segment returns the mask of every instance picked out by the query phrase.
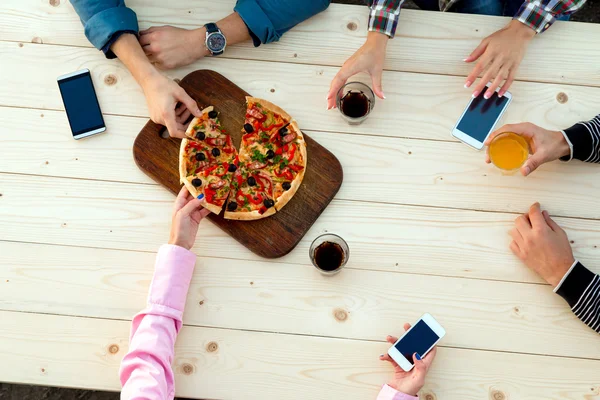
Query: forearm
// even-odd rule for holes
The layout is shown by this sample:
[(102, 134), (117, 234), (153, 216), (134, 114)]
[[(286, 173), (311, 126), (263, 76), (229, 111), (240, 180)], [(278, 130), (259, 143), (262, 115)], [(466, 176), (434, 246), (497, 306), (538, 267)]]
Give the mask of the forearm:
[(150, 62), (141, 47), (136, 36), (132, 34), (123, 34), (111, 47), (111, 49), (128, 69), (136, 81), (143, 87), (145, 82), (153, 77), (154, 75), (159, 73), (156, 69)]
[(380, 391), (378, 395), (376, 400), (418, 400), (418, 396), (412, 396), (398, 391), (394, 389), (388, 385), (384, 385)]
[(578, 123), (571, 127), (563, 131), (566, 139), (568, 140), (572, 151), (569, 157), (564, 157), (560, 160), (567, 161), (573, 158), (586, 162), (600, 163), (600, 114), (590, 121)]
[(172, 399), (175, 393), (174, 376), (171, 365), (174, 355), (174, 343), (181, 327), (186, 298), (195, 262), (195, 255), (182, 247), (170, 245), (160, 247), (157, 257), (154, 276), (149, 291), (147, 307), (133, 318), (129, 350), (122, 361), (120, 371), (120, 379), (123, 386), (123, 398), (149, 398)]
[(554, 291), (566, 300), (570, 306), (573, 312), (579, 319), (600, 334), (600, 276), (593, 273), (576, 260), (573, 265), (554, 290)]

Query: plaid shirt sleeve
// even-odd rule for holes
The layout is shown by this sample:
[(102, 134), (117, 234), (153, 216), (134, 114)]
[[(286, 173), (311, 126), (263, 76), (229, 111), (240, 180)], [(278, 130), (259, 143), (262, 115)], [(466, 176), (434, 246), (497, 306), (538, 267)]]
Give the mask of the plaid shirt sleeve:
[(536, 33), (541, 33), (548, 29), (556, 20), (558, 16), (571, 14), (577, 11), (585, 4), (586, 0), (525, 0), (514, 18), (536, 31)]
[(369, 1), (370, 9), (368, 29), (370, 31), (383, 33), (392, 38), (394, 37), (398, 22), (401, 7), (405, 0), (374, 0)]

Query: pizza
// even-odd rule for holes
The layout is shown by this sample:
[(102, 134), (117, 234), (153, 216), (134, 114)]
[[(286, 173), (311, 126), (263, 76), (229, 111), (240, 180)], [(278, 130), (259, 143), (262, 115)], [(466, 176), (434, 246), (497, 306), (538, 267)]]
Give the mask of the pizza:
[(307, 163), (307, 150), (303, 135), (294, 119), (281, 108), (265, 100), (251, 97), (246, 97), (247, 107), (239, 153), (235, 149), (228, 134), (221, 128), (217, 112), (211, 107), (204, 109), (202, 117), (193, 119), (186, 132), (188, 138), (183, 140), (180, 151), (180, 178), (194, 196), (201, 197), (206, 208), (218, 215), (225, 204), (224, 219), (253, 220), (267, 217), (282, 209), (292, 198), (300, 186), (303, 179)]

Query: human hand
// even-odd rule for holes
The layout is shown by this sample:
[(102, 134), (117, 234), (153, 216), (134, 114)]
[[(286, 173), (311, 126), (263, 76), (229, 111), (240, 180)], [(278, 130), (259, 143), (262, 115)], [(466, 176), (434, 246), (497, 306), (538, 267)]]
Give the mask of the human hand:
[(504, 83), (499, 91), (497, 96), (502, 97), (514, 81), (517, 70), (524, 56), (529, 41), (535, 36), (536, 32), (524, 24), (516, 20), (512, 20), (506, 27), (483, 39), (480, 44), (464, 61), (468, 63), (479, 60), (466, 80), (465, 88), (470, 87), (482, 72), (483, 76), (474, 89), (473, 94), (474, 99), (486, 87), (487, 82), (492, 82), (484, 95), (486, 99), (491, 97), (496, 89), (503, 81)]
[(192, 248), (194, 244), (200, 221), (211, 212), (201, 206), (201, 202), (190, 194), (184, 185), (180, 191), (174, 203), (171, 229), (169, 243), (175, 245), (188, 249)]
[(555, 288), (575, 261), (568, 238), (564, 230), (551, 219), (547, 211), (541, 211), (539, 203), (535, 203), (530, 208), (529, 212), (515, 219), (515, 227), (509, 232), (513, 240), (509, 247), (516, 256), (520, 258), (526, 265)]
[(170, 26), (154, 26), (146, 30), (140, 32), (139, 41), (148, 59), (160, 69), (170, 69), (191, 64), (193, 62), (207, 55), (208, 51), (204, 45), (205, 29), (203, 28), (192, 30), (183, 29)]
[[(407, 372), (402, 369), (388, 354), (380, 355), (379, 359), (390, 362), (394, 368), (394, 376), (388, 383), (389, 386), (400, 392), (413, 396), (417, 396), (418, 393), (424, 385), (426, 375), (437, 353), (437, 348), (434, 348), (421, 360), (420, 356), (417, 357), (417, 353), (413, 354), (414, 367), (411, 371)], [(387, 336), (386, 341), (393, 344), (399, 339), (392, 336)], [(407, 323), (403, 325), (406, 332), (412, 326)]]
[(176, 83), (155, 70), (152, 74), (141, 82), (141, 85), (145, 95), (151, 119), (157, 124), (161, 124), (166, 126), (171, 137), (184, 138), (186, 129), (185, 123), (191, 114), (198, 117), (201, 117), (201, 112), (196, 102)]
[[(543, 164), (549, 162), (556, 160), (562, 157), (570, 155), (570, 148), (563, 134), (559, 131), (550, 131), (530, 123), (521, 123), (517, 124), (511, 124), (505, 125), (491, 133), (483, 145), (489, 146), (493, 139), (500, 134), (506, 132), (512, 132), (522, 136), (528, 140), (532, 156), (527, 160), (521, 168), (521, 172), (523, 176), (527, 176)], [(490, 163), (489, 147), (486, 150), (486, 163)]]
[(372, 80), (373, 91), (380, 99), (385, 99), (381, 83), (387, 43), (389, 39), (387, 35), (377, 32), (369, 32), (365, 44), (360, 48), (347, 60), (331, 82), (330, 89), (327, 98), (327, 109), (336, 108), (336, 97), (338, 92), (350, 77), (360, 72), (366, 72), (370, 75)]

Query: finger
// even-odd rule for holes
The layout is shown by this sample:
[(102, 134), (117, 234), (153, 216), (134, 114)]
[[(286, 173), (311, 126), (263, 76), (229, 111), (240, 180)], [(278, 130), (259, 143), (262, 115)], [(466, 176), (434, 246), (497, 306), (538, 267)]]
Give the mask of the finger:
[(529, 218), (531, 222), (533, 228), (537, 228), (539, 229), (548, 227), (545, 220), (541, 210), (539, 202), (535, 202), (530, 208), (529, 213)]
[(482, 55), (484, 54), (489, 42), (486, 38), (480, 42), (480, 43), (477, 48), (475, 48), (471, 54), (466, 58), (462, 61), (469, 63), (472, 62), (476, 60)]
[(373, 93), (374, 91), (375, 95), (382, 99), (386, 99), (382, 89), (382, 69), (378, 69), (371, 74), (373, 89)]
[(389, 335), (386, 337), (386, 341), (392, 344), (394, 344), (398, 339), (399, 338)]
[(202, 207), (201, 202), (202, 201), (196, 198), (195, 198), (191, 200), (180, 210), (182, 211), (178, 212), (183, 216), (191, 216), (191, 214), (198, 210)]
[(145, 30), (139, 31), (140, 35), (145, 35), (159, 29), (161, 27), (157, 26), (153, 26)]
[(202, 114), (195, 100), (190, 97), (185, 91), (184, 89), (180, 88), (176, 93), (177, 100), (184, 104), (187, 108), (194, 116), (199, 117), (202, 115)]
[(511, 86), (514, 81), (515, 77), (515, 68), (511, 69), (509, 74), (504, 84), (499, 91), (498, 94), (499, 97), (503, 97), (504, 95), (508, 90)]
[(403, 327), (405, 331), (407, 331), (411, 328), (411, 324), (409, 323), (405, 323)]
[(475, 66), (467, 78), (464, 86), (465, 88), (469, 88), (477, 79), (480, 74), (485, 68), (487, 64), (487, 60), (486, 60), (481, 59)]
[(522, 215), (518, 217), (517, 217), (515, 221), (515, 227), (518, 229), (522, 236), (526, 236), (524, 235), (532, 228), (528, 218), (527, 215)]
[(540, 166), (546, 162), (544, 153), (540, 151), (541, 152), (536, 152), (530, 157), (529, 157), (521, 168), (521, 172), (523, 176), (528, 176)]
[(510, 250), (514, 253), (513, 254), (520, 258), (521, 256), (521, 249), (519, 245), (514, 241), (512, 241), (509, 246)]
[(203, 207), (201, 207), (191, 212), (190, 216), (196, 223), (200, 223), (202, 219), (206, 217), (210, 212), (210, 211)]
[(548, 212), (545, 209), (542, 213), (547, 224), (553, 231), (558, 232), (562, 231), (562, 228), (550, 217)]
[(177, 117), (179, 123), (185, 125), (185, 124), (191, 115), (191, 113), (187, 108), (181, 115)]
[(502, 71), (504, 70), (500, 70), (491, 84), (488, 88), (484, 96), (486, 98), (490, 99), (495, 91), (505, 79), (506, 75), (508, 74)]
[(437, 354), (437, 347), (434, 347), (423, 359), (424, 362), (428, 369), (430, 367)]
[(414, 369), (412, 373), (413, 374), (415, 375), (415, 379), (419, 381), (424, 379), (427, 372), (427, 367), (422, 358), (418, 353), (414, 353), (413, 356)]
[(523, 237), (517, 228), (512, 228), (509, 232), (509, 234), (513, 240), (520, 247), (524, 244), (524, 240)]
[(175, 213), (185, 206), (189, 200), (189, 192), (185, 185), (180, 189), (180, 190), (175, 201), (174, 206), (174, 211)]
[(347, 68), (343, 66), (333, 79), (330, 86), (330, 89), (327, 96), (327, 108), (328, 110), (336, 107), (336, 97), (340, 89), (344, 86), (348, 79), (351, 75), (347, 73)]
[(177, 123), (175, 115), (172, 109), (169, 114), (165, 118), (164, 125), (166, 126), (170, 136), (177, 138), (185, 138), (185, 129), (182, 129), (182, 125)]
[(180, 116), (187, 108), (184, 103), (180, 103), (176, 106), (175, 110), (176, 116)]
[(147, 33), (140, 33), (139, 39), (138, 39), (140, 44), (142, 47), (147, 46), (151, 44), (151, 38), (152, 36), (148, 34), (149, 32)]
[[(474, 98), (478, 97), (481, 92), (485, 90), (488, 83), (496, 76), (498, 69), (498, 64), (493, 64), (489, 66), (489, 67), (478, 83), (475, 87), (473, 91), (473, 96)], [(484, 97), (487, 99), (488, 97)]]

